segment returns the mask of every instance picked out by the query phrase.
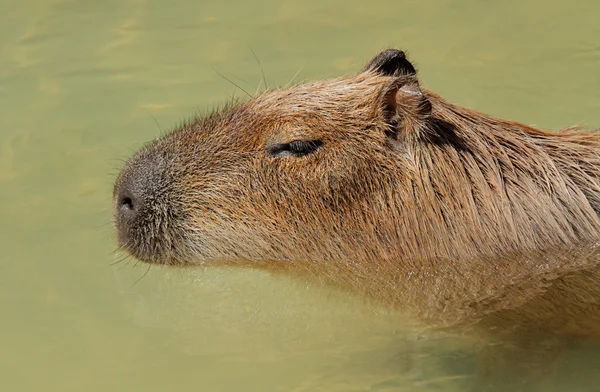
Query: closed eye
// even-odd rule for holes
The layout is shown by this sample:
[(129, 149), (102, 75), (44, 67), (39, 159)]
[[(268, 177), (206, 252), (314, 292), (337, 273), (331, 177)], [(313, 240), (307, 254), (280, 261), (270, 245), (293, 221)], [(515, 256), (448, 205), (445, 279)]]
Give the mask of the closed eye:
[(297, 140), (287, 143), (275, 144), (268, 147), (267, 150), (270, 155), (278, 157), (287, 156), (301, 157), (316, 152), (323, 144), (323, 142), (319, 140)]

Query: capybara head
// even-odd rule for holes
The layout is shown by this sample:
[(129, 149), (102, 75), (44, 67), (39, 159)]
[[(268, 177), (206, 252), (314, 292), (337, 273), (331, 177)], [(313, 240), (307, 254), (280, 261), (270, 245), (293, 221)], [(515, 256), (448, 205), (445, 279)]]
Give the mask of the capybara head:
[[(568, 130), (557, 133), (546, 133), (518, 123), (497, 119), (450, 103), (420, 86), (415, 69), (400, 50), (386, 50), (371, 60), (360, 74), (265, 92), (244, 103), (235, 104), (203, 118), (194, 119), (173, 132), (145, 146), (126, 163), (114, 186), (114, 214), (120, 246), (145, 262), (174, 265), (239, 263), (289, 269), (311, 269), (326, 280), (361, 281), (373, 290), (400, 291), (403, 298), (436, 291), (433, 302), (469, 289), (489, 292), (502, 274), (513, 283), (523, 276), (552, 268), (538, 268), (543, 252), (596, 240), (600, 231), (599, 134)], [(415, 290), (407, 282), (418, 274), (437, 290)], [(511, 257), (537, 251), (537, 262), (510, 263)], [(442, 288), (440, 279), (455, 282)]]
[[(166, 137), (153, 142), (132, 157), (123, 169), (114, 187), (114, 211), (120, 244), (136, 257), (149, 262), (172, 264), (231, 258), (282, 260), (355, 257), (367, 234), (377, 235), (379, 226), (402, 208), (392, 199), (410, 191), (408, 172), (412, 171), (412, 135), (419, 133), (431, 111), (431, 104), (420, 90), (414, 69), (401, 51), (389, 50), (374, 58), (362, 73), (355, 76), (301, 85), (289, 89), (266, 92), (246, 103), (226, 108), (205, 118), (194, 120)], [(389, 233), (381, 232), (382, 237), (369, 248), (387, 247), (396, 240)]]

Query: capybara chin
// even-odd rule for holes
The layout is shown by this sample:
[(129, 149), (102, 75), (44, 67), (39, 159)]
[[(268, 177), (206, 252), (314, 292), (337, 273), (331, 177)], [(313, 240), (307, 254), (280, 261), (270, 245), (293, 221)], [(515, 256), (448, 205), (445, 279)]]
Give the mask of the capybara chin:
[(374, 57), (359, 74), (265, 92), (244, 103), (233, 105), (203, 118), (194, 119), (168, 135), (152, 142), (127, 161), (114, 186), (114, 216), (120, 246), (136, 258), (150, 263), (174, 265), (246, 265), (303, 276), (356, 291), (367, 297), (383, 301), (443, 326), (470, 323), (501, 325), (508, 329), (520, 323), (567, 333), (588, 335), (600, 332), (600, 260), (596, 243), (600, 233), (600, 134), (571, 129), (550, 133), (457, 106), (420, 86), (415, 69), (400, 50), (387, 50)]

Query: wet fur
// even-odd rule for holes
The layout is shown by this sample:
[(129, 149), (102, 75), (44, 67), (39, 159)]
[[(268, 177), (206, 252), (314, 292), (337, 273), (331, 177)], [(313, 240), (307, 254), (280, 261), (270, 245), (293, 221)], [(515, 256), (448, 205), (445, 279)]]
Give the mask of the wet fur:
[[(293, 275), (300, 275), (353, 290), (404, 309), (432, 323), (446, 326), (476, 324), (509, 332), (524, 326), (576, 335), (600, 334), (600, 266), (596, 244), (600, 231), (599, 133), (568, 129), (554, 134), (457, 106), (420, 87), (416, 74), (403, 60), (389, 53), (376, 57), (357, 75), (299, 85), (288, 89), (268, 91), (244, 103), (229, 107), (207, 118), (193, 121), (167, 136), (148, 145), (128, 162), (115, 186), (115, 193), (141, 176), (147, 179), (137, 187), (152, 196), (143, 220), (127, 228), (119, 227), (120, 242), (131, 254), (145, 261), (163, 264), (249, 265)], [(269, 146), (294, 140), (322, 140), (322, 148), (304, 157), (271, 157)]]

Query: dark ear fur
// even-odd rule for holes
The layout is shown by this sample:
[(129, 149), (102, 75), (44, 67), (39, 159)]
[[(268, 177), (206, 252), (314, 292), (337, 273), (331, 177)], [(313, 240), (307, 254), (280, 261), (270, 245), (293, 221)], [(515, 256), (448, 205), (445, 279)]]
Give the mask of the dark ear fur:
[(407, 60), (404, 52), (396, 49), (389, 49), (380, 53), (376, 56), (365, 66), (364, 71), (369, 71), (378, 73), (385, 76), (416, 75), (416, 71), (413, 65)]
[(389, 49), (378, 54), (368, 63), (363, 72), (374, 72), (383, 76), (395, 77), (393, 81), (382, 90), (382, 101), (387, 121), (395, 131), (390, 133), (399, 139), (401, 133), (414, 132), (418, 133), (431, 114), (432, 107), (430, 101), (421, 91), (414, 66), (408, 61), (403, 50)]

